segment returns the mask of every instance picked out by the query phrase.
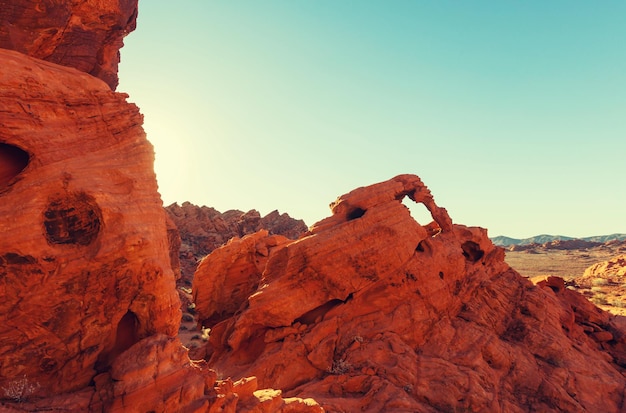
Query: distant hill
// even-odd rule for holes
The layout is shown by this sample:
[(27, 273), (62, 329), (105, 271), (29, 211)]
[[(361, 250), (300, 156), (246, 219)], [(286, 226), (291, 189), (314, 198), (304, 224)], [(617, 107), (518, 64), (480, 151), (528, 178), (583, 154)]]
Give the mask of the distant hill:
[(626, 240), (626, 234), (616, 234), (595, 236), (580, 238), (571, 237), (559, 235), (540, 234), (529, 238), (519, 239), (503, 236), (498, 236), (490, 238), (493, 243), (498, 246), (522, 245), (537, 244), (542, 244), (555, 241), (564, 241), (578, 239), (591, 242), (598, 242), (602, 243), (615, 240), (621, 241)]

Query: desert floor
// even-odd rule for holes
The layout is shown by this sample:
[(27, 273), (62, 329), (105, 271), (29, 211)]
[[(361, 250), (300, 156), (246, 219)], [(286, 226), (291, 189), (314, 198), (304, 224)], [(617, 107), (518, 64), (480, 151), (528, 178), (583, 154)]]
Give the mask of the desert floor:
[(573, 282), (573, 286), (569, 287), (580, 292), (601, 308), (618, 315), (626, 315), (626, 281), (614, 278), (592, 280), (590, 284), (578, 284), (577, 280), (582, 276), (586, 268), (596, 263), (608, 260), (622, 254), (626, 254), (626, 247), (623, 243), (613, 245), (607, 244), (597, 247), (580, 250), (548, 250), (540, 248), (524, 251), (506, 251), (506, 262), (521, 274), (536, 282), (543, 280), (548, 276), (557, 276), (569, 281)]

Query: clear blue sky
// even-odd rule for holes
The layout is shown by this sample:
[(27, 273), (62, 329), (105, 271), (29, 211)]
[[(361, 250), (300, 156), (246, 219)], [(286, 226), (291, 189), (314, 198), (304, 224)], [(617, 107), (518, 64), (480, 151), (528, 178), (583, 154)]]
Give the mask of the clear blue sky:
[(405, 173), (418, 174), (431, 189), (438, 204), (447, 208), (454, 222), (488, 228), (490, 236), (505, 235), (521, 238), (543, 233), (580, 236), (626, 232), (626, 1), (378, 1), (284, 0), (278, 1), (140, 0), (138, 28), (124, 40), (118, 91), (129, 93), (145, 115), (145, 129), (156, 150), (156, 171), (164, 204), (187, 201), (220, 209), (259, 210), (263, 215), (275, 209), (312, 224), (330, 214), (328, 204), (340, 194)]

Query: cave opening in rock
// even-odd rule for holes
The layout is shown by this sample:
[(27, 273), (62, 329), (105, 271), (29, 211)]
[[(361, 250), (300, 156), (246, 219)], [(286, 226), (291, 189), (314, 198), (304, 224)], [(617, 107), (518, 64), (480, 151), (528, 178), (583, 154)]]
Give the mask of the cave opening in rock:
[(122, 318), (118, 324), (117, 328), (115, 345), (113, 351), (121, 353), (129, 348), (138, 341), (138, 336), (137, 332), (139, 321), (137, 317), (130, 309)]
[(133, 345), (138, 342), (140, 338), (138, 333), (139, 323), (139, 319), (132, 311), (128, 310), (118, 323), (113, 346), (107, 351), (101, 353), (95, 366), (97, 371), (100, 372), (106, 371), (117, 357)]
[(29, 162), (30, 158), (29, 154), (25, 151), (13, 145), (0, 142), (0, 190), (9, 185), (13, 180), (17, 176), (26, 168)]
[(463, 252), (464, 257), (468, 260), (472, 262), (476, 262), (480, 260), (484, 255), (484, 251), (480, 249), (480, 246), (476, 243), (472, 241), (466, 241), (461, 245)]
[(365, 214), (366, 210), (357, 207), (348, 212), (346, 216), (347, 220), (350, 221), (361, 217)]

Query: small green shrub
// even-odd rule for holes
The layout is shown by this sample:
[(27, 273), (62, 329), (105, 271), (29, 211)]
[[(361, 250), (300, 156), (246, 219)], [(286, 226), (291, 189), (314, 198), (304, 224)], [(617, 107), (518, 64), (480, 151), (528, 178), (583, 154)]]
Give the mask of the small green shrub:
[(626, 308), (626, 301), (622, 299), (619, 298), (612, 301), (611, 304), (612, 305), (616, 307), (622, 308)]
[(596, 295), (590, 299), (590, 301), (597, 305), (607, 305), (608, 303), (605, 296), (603, 295)]
[(592, 280), (592, 285), (595, 286), (605, 286), (609, 285), (609, 280), (602, 278), (596, 278)]

